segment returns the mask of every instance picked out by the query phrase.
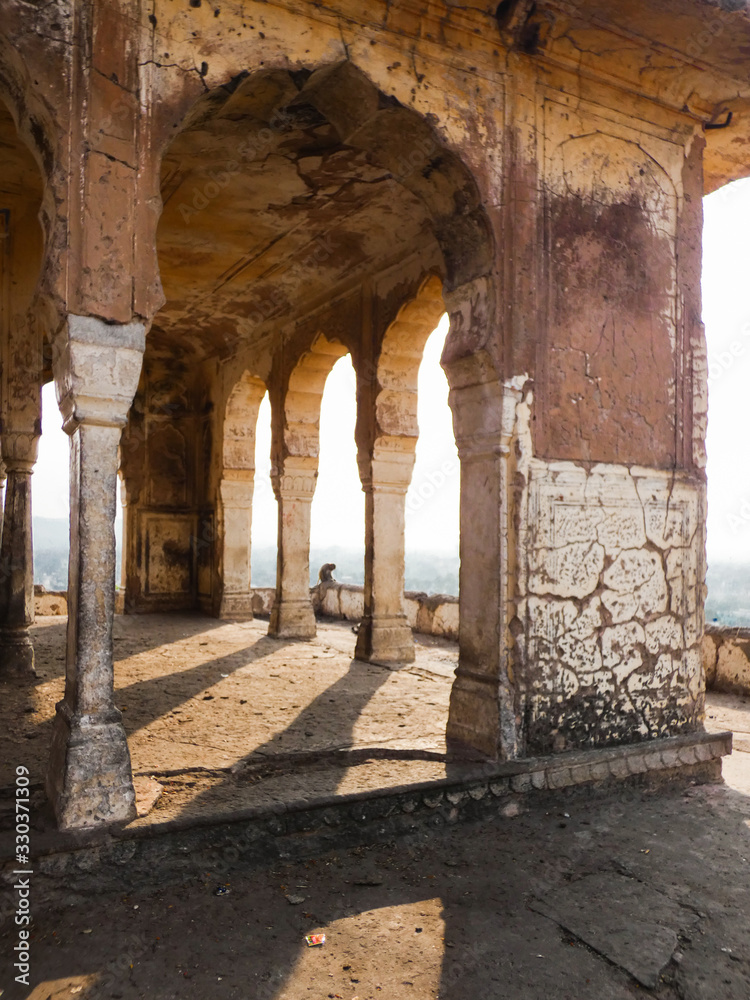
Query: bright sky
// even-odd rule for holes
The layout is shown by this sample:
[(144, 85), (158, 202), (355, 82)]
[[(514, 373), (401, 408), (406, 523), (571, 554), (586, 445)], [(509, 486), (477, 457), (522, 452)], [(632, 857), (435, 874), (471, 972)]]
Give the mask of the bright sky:
[[(448, 384), (439, 362), (447, 331), (447, 316), (428, 339), (420, 369), (418, 388), (418, 414), (420, 429), (415, 468), (407, 500), (406, 544), (409, 548), (457, 555), (459, 530), (458, 513), (459, 488), (458, 461), (448, 400)], [(312, 507), (311, 546), (335, 545), (350, 548), (363, 548), (364, 524), (364, 497), (359, 480), (354, 435), (356, 416), (356, 386), (353, 366), (348, 355), (335, 364), (327, 380), (321, 408), (319, 475)], [(256, 467), (252, 538), (253, 546), (268, 546), (276, 541), (276, 503), (270, 483), (270, 404), (266, 396), (259, 412), (256, 445)]]
[(741, 221), (750, 219), (750, 180), (743, 180), (727, 186), (704, 199), (703, 313), (707, 336), (709, 364), (709, 418), (707, 440), (708, 464), (708, 519), (707, 546), (709, 560), (750, 561), (750, 466), (746, 436), (750, 427), (750, 394), (747, 390), (750, 366), (750, 227)]
[[(458, 524), (459, 468), (448, 401), (448, 384), (439, 362), (448, 327), (446, 316), (427, 342), (418, 378), (420, 435), (412, 484), (407, 497), (406, 547), (449, 554), (458, 554)], [(355, 375), (348, 355), (337, 362), (327, 380), (321, 408), (319, 477), (312, 509), (311, 545), (318, 547), (330, 545), (363, 549), (364, 525), (364, 498), (359, 481), (354, 434), (356, 416)], [(43, 429), (37, 466), (32, 480), (34, 516), (48, 518), (68, 517), (68, 440), (62, 429), (52, 383), (43, 389)], [(252, 538), (253, 546), (269, 547), (276, 544), (277, 505), (270, 483), (270, 405), (267, 395), (260, 408), (256, 442), (256, 467)]]
[[(704, 257), (702, 291), (709, 357), (708, 498), (708, 559), (750, 561), (750, 449), (744, 438), (750, 428), (750, 393), (746, 388), (750, 374), (750, 228), (739, 221), (750, 218), (750, 179), (729, 185), (704, 199)], [(415, 471), (407, 499), (407, 548), (456, 554), (458, 545), (459, 468), (447, 398), (448, 384), (438, 363), (447, 331), (446, 316), (427, 342), (419, 379), (419, 438)], [(319, 478), (312, 513), (312, 546), (362, 547), (365, 498), (359, 484), (354, 441), (355, 409), (355, 380), (350, 358), (338, 361), (328, 378), (322, 404)], [(34, 514), (43, 517), (68, 517), (68, 448), (51, 384), (43, 391), (43, 430), (37, 467), (32, 480)], [(270, 485), (270, 406), (266, 397), (261, 407), (257, 431), (256, 476), (252, 545), (266, 547), (276, 543), (276, 503)]]

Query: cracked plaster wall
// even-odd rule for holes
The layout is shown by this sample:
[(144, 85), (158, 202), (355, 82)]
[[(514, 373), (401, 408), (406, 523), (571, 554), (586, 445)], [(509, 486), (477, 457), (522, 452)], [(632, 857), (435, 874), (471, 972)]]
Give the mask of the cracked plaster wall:
[(519, 714), (527, 750), (536, 753), (658, 737), (700, 727), (705, 682), (701, 661), (703, 554), (704, 492), (702, 484), (683, 473), (604, 463), (585, 466), (565, 461), (549, 462), (532, 456), (529, 426), (533, 402), (530, 392), (516, 407), (516, 442), (519, 453), (516, 519), (519, 555), (515, 611), (510, 630), (516, 635), (514, 650)]

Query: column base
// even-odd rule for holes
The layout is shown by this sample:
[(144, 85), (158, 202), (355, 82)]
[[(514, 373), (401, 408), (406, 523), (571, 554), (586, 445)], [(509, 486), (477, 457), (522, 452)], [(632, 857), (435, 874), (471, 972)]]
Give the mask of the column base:
[(217, 617), (223, 620), (248, 621), (253, 620), (253, 594), (242, 593), (240, 594), (224, 594), (221, 600)]
[(129, 751), (120, 713), (116, 708), (96, 716), (74, 716), (65, 700), (57, 704), (49, 766), (46, 783), (47, 794), (53, 806), (61, 830), (103, 826), (116, 823), (126, 823), (137, 817)]
[(415, 656), (414, 641), (412, 631), (404, 614), (386, 618), (374, 618), (367, 616), (360, 623), (354, 657), (358, 660), (386, 666), (400, 665), (414, 662)]
[(26, 628), (18, 629), (6, 629), (0, 629), (0, 675), (5, 676), (35, 677), (36, 673), (34, 665), (34, 648)]
[(451, 690), (446, 740), (455, 746), (475, 750), (494, 760), (501, 756), (500, 709), (499, 681), (495, 678), (462, 673), (459, 667)]
[(275, 603), (271, 611), (268, 635), (277, 638), (286, 638), (307, 639), (316, 637), (316, 621), (312, 605), (309, 599), (287, 600)]

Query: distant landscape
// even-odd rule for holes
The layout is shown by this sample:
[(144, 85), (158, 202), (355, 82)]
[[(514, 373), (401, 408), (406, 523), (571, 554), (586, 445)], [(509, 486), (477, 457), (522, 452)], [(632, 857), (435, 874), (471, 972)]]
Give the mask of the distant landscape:
[[(433, 554), (415, 550), (406, 551), (405, 584), (406, 590), (458, 595), (459, 559), (457, 555)], [(334, 546), (323, 547), (312, 547), (310, 554), (310, 581), (312, 586), (317, 582), (319, 570), (323, 564), (331, 562), (337, 566), (332, 575), (340, 583), (359, 585), (364, 584), (364, 550)], [(252, 586), (261, 587), (276, 586), (276, 547), (254, 548), (252, 555)]]
[[(706, 605), (706, 622), (730, 625), (750, 625), (750, 563), (710, 562), (707, 575), (708, 595)], [(51, 590), (67, 589), (68, 520), (34, 518), (35, 582)], [(457, 555), (436, 555), (419, 551), (408, 551), (406, 558), (406, 590), (458, 595), (458, 580), (459, 560)], [(334, 546), (312, 548), (310, 561), (311, 585), (316, 582), (320, 566), (327, 562), (335, 562), (334, 578), (340, 582), (360, 585), (364, 582), (363, 550)], [(252, 554), (252, 582), (255, 587), (274, 587), (276, 574), (276, 547), (257, 547)]]
[[(66, 590), (67, 582), (69, 524), (67, 520), (34, 518), (34, 558), (35, 582), (50, 590)], [(458, 594), (458, 555), (437, 555), (416, 551), (408, 551), (406, 559), (406, 589), (431, 593)], [(317, 581), (319, 569), (324, 563), (333, 562), (337, 567), (333, 574), (338, 582), (363, 585), (364, 579), (364, 549), (358, 549), (330, 546), (325, 548), (312, 548), (310, 558), (311, 586)], [(276, 547), (256, 547), (252, 553), (252, 584), (257, 587), (276, 586)], [(118, 544), (118, 583), (120, 578), (120, 561)]]
[(750, 626), (750, 563), (710, 562), (707, 573), (707, 582), (708, 592), (705, 615), (706, 623)]
[[(68, 581), (69, 526), (68, 519), (33, 518), (34, 572), (35, 583), (43, 586), (50, 591), (67, 591)], [(120, 553), (119, 548), (121, 527), (119, 521), (116, 526), (118, 541), (117, 570), (117, 582), (120, 578)]]

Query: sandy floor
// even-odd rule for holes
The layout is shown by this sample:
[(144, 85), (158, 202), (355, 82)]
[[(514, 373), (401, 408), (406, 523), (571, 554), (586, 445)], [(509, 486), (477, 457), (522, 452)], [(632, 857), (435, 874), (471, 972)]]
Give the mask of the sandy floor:
[[(457, 659), (457, 644), (418, 635), (414, 665), (397, 671), (353, 661), (355, 634), (347, 623), (320, 623), (318, 637), (310, 642), (284, 642), (266, 637), (266, 622), (226, 623), (198, 616), (117, 616), (115, 625), (116, 703), (123, 710), (141, 814), (135, 825), (240, 809), (333, 794), (384, 788), (446, 776), (447, 758), (444, 738), (450, 688)], [(31, 689), (12, 684), (0, 685), (0, 788), (10, 783), (13, 768), (20, 762), (29, 767), (33, 781), (42, 782), (48, 754), (54, 706), (63, 694), (65, 618), (40, 618), (34, 630), (38, 679)], [(750, 792), (750, 701), (744, 698), (711, 694), (706, 722), (709, 729), (733, 729), (737, 735), (735, 756), (724, 764), (726, 777), (739, 790)]]
[[(34, 888), (30, 989), (13, 983), (12, 956), (18, 933), (6, 911), (0, 930), (0, 993), (4, 1000), (427, 1000), (631, 1000), (648, 995), (663, 1000), (749, 1000), (750, 984), (750, 700), (712, 694), (707, 713), (708, 728), (734, 728), (738, 750), (725, 764), (726, 783), (653, 794), (628, 790), (604, 799), (571, 794), (556, 804), (522, 807), (520, 815), (420, 834), (408, 839), (260, 869), (238, 866), (223, 875), (202, 871), (185, 884), (171, 883), (156, 870), (150, 883), (129, 886), (126, 867), (118, 893), (102, 893), (93, 867), (86, 896)], [(340, 766), (321, 768), (321, 780), (342, 789), (367, 767), (352, 759), (358, 748), (394, 755), (381, 766), (441, 767), (441, 760), (404, 760), (409, 754), (440, 755), (455, 648), (430, 643), (420, 648), (417, 666), (395, 673), (351, 663), (354, 635), (344, 627), (323, 627), (315, 644), (276, 644), (263, 637), (263, 624), (241, 625), (165, 618), (117, 620), (118, 681), (136, 772), (157, 774), (165, 790), (156, 806), (189, 793), (170, 780), (211, 781), (191, 803), (228, 786), (228, 774), (256, 773), (258, 788), (276, 781), (270, 765), (300, 765), (309, 780), (316, 754), (344, 753)], [(5, 769), (21, 755), (41, 777), (54, 701), (61, 691), (63, 622), (49, 619), (36, 627), (41, 677), (32, 692), (2, 691), (0, 761)], [(305, 934), (326, 933), (323, 947), (307, 948)], [(638, 979), (658, 971), (650, 988)], [(9, 738), (9, 723), (22, 732)]]
[[(118, 617), (115, 624), (116, 703), (122, 708), (138, 790), (146, 805), (155, 779), (161, 790), (151, 820), (191, 815), (206, 809), (227, 810), (271, 801), (391, 786), (445, 775), (445, 733), (450, 685), (457, 660), (457, 645), (428, 637), (418, 637), (416, 663), (398, 672), (352, 660), (356, 636), (346, 623), (321, 624), (316, 641), (286, 642), (267, 638), (265, 621), (227, 625), (205, 617), (160, 616)], [(0, 787), (10, 782), (13, 767), (20, 762), (29, 767), (34, 781), (42, 781), (49, 747), (54, 705), (63, 695), (64, 618), (39, 619), (34, 629), (38, 681), (32, 690), (4, 684), (0, 712)]]

